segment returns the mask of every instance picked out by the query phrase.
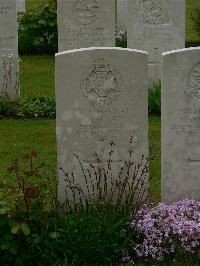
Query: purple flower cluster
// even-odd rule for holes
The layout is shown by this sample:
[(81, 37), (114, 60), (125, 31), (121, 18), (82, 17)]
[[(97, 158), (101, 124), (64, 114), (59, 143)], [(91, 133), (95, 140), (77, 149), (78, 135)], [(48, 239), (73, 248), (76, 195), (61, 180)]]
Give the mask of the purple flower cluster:
[(150, 208), (146, 206), (140, 210), (134, 215), (134, 219), (131, 223), (131, 227), (136, 230), (137, 233), (140, 240), (138, 245), (136, 245), (135, 250), (138, 256), (141, 257), (152, 258), (158, 260), (162, 260), (166, 254), (174, 253), (181, 250), (181, 251), (192, 254), (200, 251), (200, 201), (191, 200), (185, 199), (186, 200), (179, 201), (172, 204), (159, 203), (156, 207)]

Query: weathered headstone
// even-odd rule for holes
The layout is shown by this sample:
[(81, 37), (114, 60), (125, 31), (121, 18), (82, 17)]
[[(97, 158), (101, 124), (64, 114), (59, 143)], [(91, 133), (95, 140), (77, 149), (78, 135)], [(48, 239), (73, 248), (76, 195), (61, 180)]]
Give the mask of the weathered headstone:
[(127, 18), (128, 42), (127, 46), (131, 48), (137, 49), (141, 49), (149, 53), (149, 86), (151, 86), (159, 81), (161, 77), (161, 53), (171, 50), (179, 49), (185, 47), (185, 0), (128, 0), (127, 7), (128, 13)]
[(1, 49), (0, 52), (0, 97), (5, 97), (10, 100), (17, 100), (19, 97), (19, 69), (18, 58), (14, 56), (13, 50), (11, 49)]
[(117, 0), (117, 25), (118, 29), (126, 29), (127, 27), (127, 0)]
[(6, 96), (12, 100), (15, 100), (19, 95), (18, 72), (19, 67), (18, 66), (18, 42), (17, 25), (16, 0), (0, 0), (0, 96)]
[(61, 0), (57, 0), (58, 22), (58, 51), (64, 51), (78, 48), (97, 47), (115, 47), (115, 0)]
[(17, 6), (17, 10), (18, 12), (22, 12), (22, 13), (26, 12), (26, 5), (25, 0), (16, 0)]
[[(106, 161), (109, 149), (109, 144), (112, 140), (116, 143), (113, 163), (118, 167), (121, 162), (125, 159), (126, 150), (129, 146), (129, 140), (133, 135), (134, 148), (134, 152), (137, 159), (140, 160), (142, 155), (148, 156), (148, 109), (147, 66), (147, 53), (130, 49), (110, 48), (88, 48), (60, 53), (56, 54), (56, 91), (57, 113), (57, 140), (58, 168), (62, 167), (66, 171), (75, 171), (80, 168), (73, 159), (73, 154), (77, 154), (86, 166), (95, 161), (95, 152), (98, 154), (102, 161)], [(65, 196), (66, 184), (63, 172), (59, 170), (59, 198), (62, 203), (65, 201)], [(78, 174), (74, 182), (86, 187), (83, 175)]]
[(187, 198), (200, 199), (200, 48), (191, 48), (168, 52), (163, 54), (162, 79), (162, 199), (165, 201), (172, 201)]

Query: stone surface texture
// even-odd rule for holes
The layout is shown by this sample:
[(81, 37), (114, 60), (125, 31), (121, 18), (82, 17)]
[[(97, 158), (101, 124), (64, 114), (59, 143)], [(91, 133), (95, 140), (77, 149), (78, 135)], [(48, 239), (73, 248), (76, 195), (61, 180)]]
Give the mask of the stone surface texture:
[(26, 5), (25, 0), (16, 0), (17, 7), (17, 11), (20, 12), (24, 13), (25, 11), (26, 13)]
[(127, 27), (127, 0), (117, 0), (117, 23), (118, 29), (126, 29)]
[(189, 48), (163, 54), (162, 79), (162, 200), (171, 202), (172, 201), (187, 198), (200, 199), (200, 48)]
[(57, 4), (58, 18), (58, 51), (64, 51), (78, 48), (97, 47), (115, 47), (115, 0), (62, 0), (58, 0)]
[[(116, 142), (113, 163), (118, 170), (120, 165), (127, 155), (127, 150), (129, 146), (129, 139), (133, 136), (134, 154), (139, 161), (143, 155), (148, 156), (148, 99), (147, 76), (147, 53), (130, 49), (110, 48), (89, 48), (59, 53), (56, 56), (56, 76), (57, 130), (57, 143), (58, 169), (61, 167), (68, 171), (75, 171), (81, 168), (77, 164), (77, 159), (73, 160), (73, 154), (79, 155), (85, 166), (95, 162), (95, 153), (97, 153), (102, 162), (106, 162), (110, 148), (109, 143), (112, 141)], [(65, 194), (66, 184), (62, 171), (58, 170), (59, 173), (59, 198), (62, 203), (65, 201)], [(86, 189), (82, 174), (78, 174), (76, 181)]]
[(128, 12), (127, 19), (128, 41), (128, 47), (135, 49), (141, 49), (149, 53), (149, 86), (159, 81), (161, 77), (161, 53), (172, 50), (184, 48), (185, 46), (185, 0), (127, 0), (127, 8)]

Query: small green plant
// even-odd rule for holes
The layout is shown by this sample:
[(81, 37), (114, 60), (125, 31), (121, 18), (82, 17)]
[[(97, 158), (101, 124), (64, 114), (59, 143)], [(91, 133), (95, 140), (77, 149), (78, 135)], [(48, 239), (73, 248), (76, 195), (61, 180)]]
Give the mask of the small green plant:
[(43, 265), (49, 263), (72, 265), (94, 265), (96, 264), (105, 265), (120, 261), (121, 257), (125, 254), (126, 250), (134, 244), (129, 242), (129, 235), (133, 236), (132, 231), (130, 234), (126, 231), (128, 219), (130, 214), (127, 209), (121, 209), (116, 206), (104, 206), (101, 202), (97, 202), (87, 208), (83, 208), (75, 211), (71, 208), (67, 213), (63, 212), (57, 203), (56, 186), (56, 182), (51, 181), (48, 174), (48, 168), (45, 164), (37, 163), (37, 151), (32, 151), (31, 153), (24, 156), (22, 160), (17, 159), (9, 168), (9, 176), (1, 180), (1, 198), (4, 202), (1, 204), (0, 213), (0, 263), (25, 265), (31, 263), (35, 265)]
[(20, 248), (20, 241), (16, 238), (15, 233), (15, 224), (17, 224), (17, 221), (14, 219), (8, 217), (7, 211), (5, 207), (4, 207), (1, 202), (0, 209), (0, 260), (1, 264), (4, 263), (9, 263), (11, 264), (13, 262), (12, 259), (18, 252)]
[(18, 109), (16, 113), (16, 116), (20, 117), (31, 118), (55, 118), (56, 110), (56, 106), (55, 99), (53, 98), (33, 98), (35, 99), (26, 98), (25, 100), (20, 103)]
[(161, 83), (157, 84), (156, 84), (150, 89), (149, 90), (149, 112), (155, 114), (160, 115), (161, 113)]
[(9, 176), (1, 179), (0, 202), (0, 263), (9, 263), (9, 265), (13, 265), (20, 254), (23, 254), (29, 244), (29, 237), (34, 235), (34, 233), (39, 234), (37, 227), (40, 226), (40, 220), (44, 220), (46, 216), (46, 212), (52, 213), (57, 211), (56, 192), (55, 187), (46, 172), (47, 166), (43, 172), (44, 164), (34, 165), (34, 160), (37, 156), (37, 152), (33, 151), (29, 154), (26, 154), (23, 158), (24, 165), (18, 158), (9, 168)]
[[(30, 244), (29, 255), (31, 260), (37, 265), (38, 263), (49, 264), (57, 263), (57, 265), (108, 265), (117, 264), (128, 249), (133, 243), (134, 235), (133, 231), (129, 230), (127, 225), (128, 223), (129, 213), (126, 213), (116, 208), (110, 208), (107, 212), (99, 205), (95, 205), (85, 210), (81, 210), (77, 213), (73, 211), (64, 215), (63, 213), (60, 217), (50, 218), (43, 224), (40, 236), (29, 235)], [(33, 257), (32, 253), (37, 255)]]
[(116, 28), (115, 31), (116, 46), (118, 47), (127, 48), (127, 30), (125, 29), (120, 29)]
[(14, 163), (8, 168), (9, 173), (8, 177), (1, 180), (1, 187), (5, 188), (1, 191), (2, 197), (6, 203), (6, 207), (12, 212), (16, 212), (20, 211), (24, 213), (24, 217), (28, 222), (32, 214), (32, 210), (40, 208), (41, 212), (45, 212), (47, 210), (56, 212), (57, 205), (56, 200), (56, 188), (55, 183), (53, 186), (53, 182), (56, 183), (54, 179), (54, 182), (49, 176), (51, 173), (55, 178), (55, 174), (45, 163), (37, 162), (39, 163), (34, 162), (37, 156), (37, 151), (33, 151), (29, 154), (24, 155), (22, 159), (16, 159)]
[(126, 157), (119, 163), (118, 161), (118, 171), (117, 168), (116, 163), (114, 158), (116, 153), (115, 146), (116, 145), (112, 140), (110, 143), (110, 149), (106, 157), (106, 160), (101, 159), (97, 153), (95, 163), (89, 163), (89, 166), (85, 166), (78, 156), (74, 155), (78, 162), (80, 169), (78, 176), (81, 173), (85, 185), (80, 185), (79, 181), (80, 175), (77, 179), (77, 172), (65, 172), (61, 166), (60, 170), (64, 173), (66, 185), (66, 199), (65, 208), (71, 211), (71, 206), (75, 207), (75, 210), (84, 209), (99, 203), (106, 208), (109, 208), (115, 206), (120, 209), (125, 209), (131, 206), (132, 210), (145, 202), (147, 198), (149, 186), (149, 176), (148, 159), (143, 156), (139, 162), (136, 161), (134, 147), (134, 137), (130, 138), (129, 146)]
[(14, 102), (7, 101), (9, 100), (8, 99), (4, 97), (0, 97), (0, 118), (8, 117), (12, 117), (15, 116), (18, 108), (18, 103)]
[(22, 101), (18, 103), (14, 103), (7, 100), (9, 99), (1, 97), (3, 98), (0, 98), (0, 117), (3, 118), (9, 117), (16, 118), (28, 119), (43, 118), (48, 118), (50, 119), (55, 118), (56, 114), (56, 105), (55, 98), (38, 98), (30, 99), (32, 98), (27, 98)]

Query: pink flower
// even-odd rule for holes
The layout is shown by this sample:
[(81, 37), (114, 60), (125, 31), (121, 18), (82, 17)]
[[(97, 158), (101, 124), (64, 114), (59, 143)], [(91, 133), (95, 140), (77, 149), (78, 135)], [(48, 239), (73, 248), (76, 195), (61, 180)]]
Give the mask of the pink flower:
[(159, 203), (156, 207), (152, 208), (146, 206), (137, 212), (130, 224), (131, 228), (135, 229), (137, 233), (139, 241), (135, 248), (138, 257), (147, 257), (159, 260), (163, 259), (166, 254), (174, 253), (181, 249), (185, 252), (190, 253), (194, 253), (199, 251), (200, 247), (200, 201), (185, 199), (184, 200), (172, 203), (172, 204)]

